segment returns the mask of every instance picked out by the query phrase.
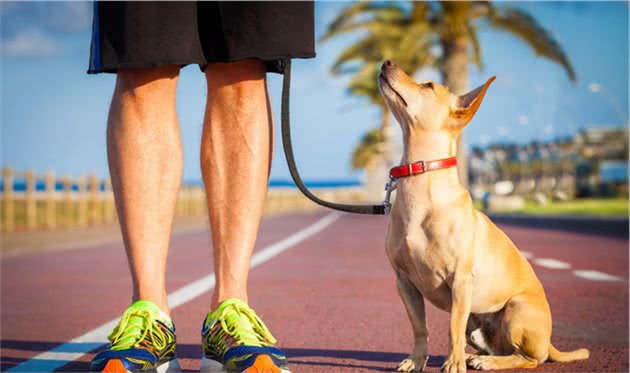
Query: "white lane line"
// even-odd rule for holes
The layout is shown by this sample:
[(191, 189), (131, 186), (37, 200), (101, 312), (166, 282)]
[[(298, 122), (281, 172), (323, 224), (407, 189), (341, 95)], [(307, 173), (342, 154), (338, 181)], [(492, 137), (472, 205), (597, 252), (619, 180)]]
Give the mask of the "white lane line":
[(572, 272), (575, 276), (594, 281), (623, 281), (623, 279), (619, 277), (605, 273), (594, 270), (576, 270)]
[(531, 252), (520, 250), (520, 252), (525, 258), (529, 259), (533, 258), (533, 254)]
[[(87, 353), (105, 344), (108, 335), (118, 322), (118, 317), (84, 334), (43, 353), (39, 354), (28, 360), (7, 370), (13, 372), (52, 372), (75, 360), (80, 358)], [(308, 238), (320, 232), (339, 218), (341, 214), (332, 212), (309, 226), (289, 236), (282, 240), (261, 249), (252, 256), (251, 263), (251, 268), (261, 265), (281, 253), (293, 247)], [(182, 287), (168, 296), (169, 305), (173, 309), (188, 302), (214, 287), (215, 283), (215, 274), (211, 274)]]
[(550, 258), (539, 258), (534, 260), (534, 263), (540, 266), (552, 269), (567, 269), (572, 268), (570, 264), (565, 262)]
[[(616, 282), (623, 281), (623, 279), (617, 276), (612, 275), (602, 272), (594, 270), (573, 270), (572, 273), (574, 275), (581, 278), (593, 281), (597, 281)], [(532, 261), (540, 266), (552, 269), (571, 269), (571, 264), (565, 262), (550, 258), (539, 258)], [(530, 253), (522, 251), (520, 252), (527, 258), (534, 257)]]

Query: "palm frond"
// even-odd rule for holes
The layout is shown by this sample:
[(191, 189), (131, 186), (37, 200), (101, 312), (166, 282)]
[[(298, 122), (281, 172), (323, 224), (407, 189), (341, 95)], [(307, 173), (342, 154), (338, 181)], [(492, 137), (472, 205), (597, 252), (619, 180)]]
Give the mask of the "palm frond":
[(469, 17), (472, 7), (471, 1), (443, 1), (439, 3), (441, 7), (441, 18), (436, 26), (436, 30), (443, 39), (456, 39), (462, 36), (466, 36), (468, 32)]
[(508, 32), (516, 36), (528, 44), (534, 51), (536, 55), (544, 57), (561, 65), (567, 73), (572, 82), (576, 82), (576, 74), (570, 62), (563, 49), (555, 38), (546, 30), (529, 14), (521, 10), (507, 8), (505, 9), (493, 9), (489, 14), (489, 24), (496, 29)]
[(405, 18), (405, 12), (398, 5), (392, 4), (382, 4), (365, 1), (360, 1), (345, 8), (329, 25), (326, 32), (318, 41), (323, 42), (336, 35), (353, 30), (347, 28), (351, 23), (356, 23), (357, 19), (363, 17), (363, 21), (367, 18), (380, 21), (391, 22)]
[(397, 44), (395, 52), (391, 58), (404, 70), (411, 75), (417, 70), (422, 67), (430, 65), (436, 58), (433, 54), (431, 49), (433, 41), (429, 26), (426, 22), (414, 22), (406, 28), (406, 33)]
[(411, 22), (427, 22), (431, 17), (432, 8), (430, 3), (423, 1), (414, 1), (410, 16)]
[(351, 20), (356, 16), (362, 13), (374, 5), (370, 2), (366, 1), (360, 1), (353, 4), (342, 10), (332, 22), (328, 26), (329, 32), (333, 32), (347, 22)]
[(387, 43), (387, 38), (372, 34), (369, 34), (365, 37), (360, 39), (352, 45), (342, 51), (335, 61), (331, 68), (331, 72), (336, 75), (341, 74), (343, 70), (341, 69), (346, 64), (353, 61), (361, 61), (365, 60), (370, 61), (375, 61), (383, 59), (382, 53), (383, 43)]
[(473, 1), (472, 6), (469, 13), (469, 19), (486, 18), (493, 9), (493, 4), (489, 1)]
[(477, 30), (475, 26), (469, 23), (468, 28), (468, 39), (470, 40), (472, 48), (472, 61), (477, 67), (480, 71), (483, 68), (482, 59), (481, 47), (477, 32)]
[(369, 130), (362, 138), (360, 142), (353, 151), (351, 163), (353, 169), (362, 169), (366, 168), (378, 157), (382, 156), (384, 153), (384, 138), (380, 128), (374, 128), (376, 129)]
[(366, 62), (361, 67), (357, 73), (349, 80), (347, 91), (353, 95), (367, 97), (371, 102), (379, 105), (384, 104), (378, 86), (378, 75), (380, 71), (380, 63), (374, 62)]
[(324, 41), (333, 36), (360, 30), (366, 31), (377, 35), (393, 37), (401, 35), (404, 31), (401, 21), (397, 21), (377, 19), (369, 19), (365, 20), (360, 20), (353, 22), (349, 22), (338, 28), (334, 32), (328, 31), (319, 41)]

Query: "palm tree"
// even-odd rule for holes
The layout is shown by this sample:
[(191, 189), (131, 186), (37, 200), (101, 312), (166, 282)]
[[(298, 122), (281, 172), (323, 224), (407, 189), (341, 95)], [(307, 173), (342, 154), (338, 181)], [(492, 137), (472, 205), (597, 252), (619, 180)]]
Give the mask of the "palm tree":
[[(362, 77), (376, 80), (376, 76), (371, 76), (362, 70), (389, 58), (394, 60), (409, 73), (413, 74), (420, 68), (430, 65), (438, 68), (444, 84), (459, 95), (469, 89), (469, 67), (471, 63), (482, 69), (482, 53), (478, 33), (480, 28), (489, 27), (495, 30), (511, 33), (531, 47), (535, 54), (555, 62), (562, 66), (572, 81), (576, 79), (575, 73), (563, 49), (550, 33), (525, 11), (502, 5), (496, 6), (488, 2), (452, 1), (428, 2), (413, 2), (399, 3), (362, 2), (353, 4), (345, 8), (330, 25), (322, 41), (338, 35), (358, 30), (368, 31), (361, 39), (340, 54), (332, 69), (334, 74), (357, 73), (351, 82)], [(460, 179), (465, 183), (467, 179), (466, 161), (459, 162)], [(459, 157), (465, 159), (460, 136)]]
[(362, 138), (359, 146), (356, 147), (353, 153), (351, 162), (353, 169), (365, 169), (370, 167), (375, 158), (384, 156), (385, 151), (383, 135), (379, 128), (368, 131)]
[[(366, 2), (358, 2), (346, 8), (331, 24), (328, 31), (319, 41), (323, 42), (336, 35), (362, 28), (362, 24), (352, 23), (346, 24), (348, 20), (364, 12), (368, 12), (375, 24), (367, 30), (367, 35), (343, 51), (337, 58), (331, 69), (334, 75), (352, 74), (348, 87), (349, 94), (366, 98), (370, 104), (377, 106), (380, 111), (380, 125), (377, 131), (371, 130), (360, 142), (354, 152), (352, 163), (353, 168), (365, 168), (373, 163), (376, 158), (384, 159), (387, 164), (393, 163), (391, 138), (390, 113), (380, 94), (377, 79), (382, 62), (387, 59), (395, 60), (400, 67), (412, 74), (422, 67), (434, 64), (434, 55), (427, 52), (431, 45), (427, 24), (420, 22), (410, 22), (404, 9), (391, 5)], [(402, 28), (398, 25), (408, 22), (408, 27)]]

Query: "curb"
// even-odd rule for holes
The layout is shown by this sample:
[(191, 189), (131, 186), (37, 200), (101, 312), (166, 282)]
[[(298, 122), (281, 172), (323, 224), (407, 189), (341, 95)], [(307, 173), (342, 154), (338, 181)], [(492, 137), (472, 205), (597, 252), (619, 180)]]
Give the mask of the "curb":
[(586, 216), (569, 216), (547, 215), (532, 215), (500, 213), (489, 213), (488, 215), (496, 224), (504, 224), (524, 226), (534, 228), (558, 230), (611, 237), (620, 238), (628, 240), (629, 228), (629, 221), (627, 217), (608, 217)]

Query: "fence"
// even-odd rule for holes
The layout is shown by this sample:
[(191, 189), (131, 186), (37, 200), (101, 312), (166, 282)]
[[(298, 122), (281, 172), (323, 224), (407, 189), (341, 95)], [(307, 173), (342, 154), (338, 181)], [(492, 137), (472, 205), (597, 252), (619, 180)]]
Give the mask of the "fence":
[[(94, 225), (115, 223), (117, 218), (111, 184), (108, 179), (102, 180), (93, 175), (73, 178), (66, 176), (58, 178), (52, 170), (38, 176), (34, 171), (17, 172), (7, 167), (2, 170), (0, 213), (1, 229), (5, 232), (80, 228)], [(317, 209), (317, 205), (309, 201), (293, 188), (274, 188), (267, 193), (264, 209), (266, 215), (288, 212)], [(207, 214), (204, 189), (199, 185), (185, 185), (181, 186), (175, 212), (175, 216), (203, 216)], [(352, 203), (366, 199), (363, 188), (350, 187), (337, 189), (319, 189), (317, 195), (340, 202)]]
[[(42, 229), (53, 230), (102, 224), (110, 224), (116, 222), (117, 218), (111, 184), (108, 179), (100, 180), (94, 175), (72, 178), (68, 176), (57, 178), (54, 171), (49, 171), (43, 175), (37, 175), (34, 171), (16, 172), (10, 168), (4, 168), (2, 172), (2, 198), (0, 202), (2, 230), (8, 232), (19, 230), (38, 230)], [(202, 188), (198, 186), (182, 185), (176, 208), (176, 216), (192, 216), (205, 214), (205, 205)]]

